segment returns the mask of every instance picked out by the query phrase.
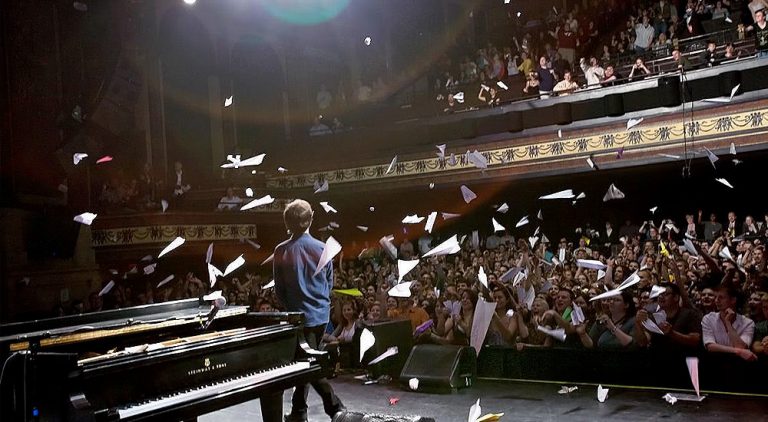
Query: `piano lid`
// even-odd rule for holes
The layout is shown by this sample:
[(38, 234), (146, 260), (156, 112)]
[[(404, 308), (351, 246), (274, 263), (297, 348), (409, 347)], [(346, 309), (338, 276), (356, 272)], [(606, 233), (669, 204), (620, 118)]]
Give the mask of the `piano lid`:
[[(93, 339), (127, 335), (187, 325), (198, 325), (204, 322), (211, 309), (211, 305), (198, 299), (186, 299), (177, 301), (72, 316), (11, 324), (0, 327), (0, 345), (8, 345), (8, 351), (12, 352), (29, 349), (31, 343), (38, 341), (41, 347), (69, 344)], [(247, 314), (248, 306), (231, 306), (220, 310), (216, 315), (215, 319)]]

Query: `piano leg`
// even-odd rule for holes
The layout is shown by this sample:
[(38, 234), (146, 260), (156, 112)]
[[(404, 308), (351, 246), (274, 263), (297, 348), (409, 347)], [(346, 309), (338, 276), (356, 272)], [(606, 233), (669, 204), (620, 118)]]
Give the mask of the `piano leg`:
[(260, 404), (263, 422), (282, 422), (283, 418), (283, 391), (281, 391), (260, 396)]

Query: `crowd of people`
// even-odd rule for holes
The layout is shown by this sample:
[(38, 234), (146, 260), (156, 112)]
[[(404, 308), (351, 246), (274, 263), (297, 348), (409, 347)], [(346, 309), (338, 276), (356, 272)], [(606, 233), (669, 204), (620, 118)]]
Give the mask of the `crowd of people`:
[[(657, 224), (649, 220), (638, 226), (628, 221), (617, 229), (607, 222), (603, 231), (586, 228), (575, 230), (575, 238), (562, 238), (551, 244), (545, 235), (537, 239), (516, 239), (504, 231), (483, 238), (467, 235), (458, 254), (425, 258), (403, 278), (411, 295), (390, 294), (398, 279), (398, 264), (385, 248), (368, 248), (354, 260), (342, 254), (334, 263), (334, 290), (331, 320), (323, 340), (330, 345), (352, 342), (364, 323), (395, 319), (409, 319), (417, 342), (469, 345), (475, 309), (481, 301), (494, 303), (495, 311), (484, 344), (525, 349), (547, 347), (648, 349), (692, 353), (705, 352), (734, 354), (745, 360), (754, 360), (768, 352), (768, 256), (764, 247), (768, 233), (768, 213), (761, 222), (748, 215), (742, 221), (732, 212), (722, 224), (713, 213), (709, 218), (701, 211), (696, 215), (687, 215), (682, 225), (666, 219)], [(138, 271), (103, 296), (92, 293), (85, 304), (81, 303), (72, 312), (96, 311), (201, 296), (209, 291), (208, 285), (191, 271), (158, 288)], [(245, 270), (243, 275), (220, 279), (213, 290), (222, 290), (230, 305), (249, 305), (253, 310), (264, 312), (283, 309), (275, 296), (270, 265)], [(396, 258), (407, 260), (422, 256), (442, 240), (426, 234), (414, 242), (403, 238)], [(591, 300), (601, 294), (608, 297)]]
[[(768, 50), (768, 44), (761, 41), (764, 24), (764, 12), (756, 12), (753, 26), (751, 13), (741, 13), (743, 9), (748, 11), (743, 2), (735, 1), (689, 2), (660, 0), (652, 2), (619, 2), (613, 1), (576, 3), (571, 10), (558, 12), (554, 7), (546, 17), (540, 16), (530, 18), (542, 22), (537, 35), (529, 32), (503, 46), (488, 44), (468, 54), (466, 50), (444, 56), (435, 66), (431, 81), (436, 98), (443, 106), (442, 111), (448, 113), (469, 107), (498, 104), (503, 91), (522, 85), (522, 92), (507, 92), (508, 99), (568, 94), (580, 88), (592, 88), (641, 79), (654, 72), (645, 63), (650, 60), (673, 58), (669, 70), (680, 68), (688, 70), (696, 66), (710, 66), (739, 57), (740, 53), (731, 42), (711, 39), (685, 46), (681, 40), (704, 35), (704, 22), (721, 19), (733, 32), (731, 41), (743, 39), (751, 33), (755, 33), (755, 47), (758, 53)], [(687, 54), (713, 43), (714, 47), (690, 61)], [(731, 14), (740, 16), (741, 22), (733, 22)], [(479, 88), (478, 101), (471, 96)], [(454, 97), (460, 93), (459, 101)]]

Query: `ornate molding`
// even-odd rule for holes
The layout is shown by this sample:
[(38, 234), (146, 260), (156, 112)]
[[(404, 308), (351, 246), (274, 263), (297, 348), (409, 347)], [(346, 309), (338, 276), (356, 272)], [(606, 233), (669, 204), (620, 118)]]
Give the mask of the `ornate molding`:
[(162, 225), (113, 228), (94, 230), (92, 234), (92, 245), (96, 248), (115, 246), (127, 246), (170, 242), (178, 236), (190, 241), (237, 240), (243, 238), (253, 238), (257, 236), (257, 229), (255, 224), (211, 224), (201, 225), (193, 224), (191, 225)]
[[(650, 125), (641, 125), (635, 130), (623, 130), (566, 139), (555, 138), (528, 144), (513, 145), (481, 151), (488, 161), (488, 170), (511, 168), (518, 165), (604, 153), (612, 153), (622, 148), (626, 150), (656, 147), (672, 147), (683, 144), (684, 140), (694, 136), (697, 142), (705, 141), (711, 142), (764, 131), (768, 115), (768, 108), (727, 115), (714, 116), (686, 122), (676, 119)], [(327, 181), (333, 184), (391, 180), (427, 175), (449, 175), (474, 168), (465, 154), (455, 155), (455, 159), (427, 158), (398, 162), (394, 171), (386, 175), (388, 164), (339, 169), (313, 173), (274, 177), (267, 180), (267, 188), (292, 188), (311, 187), (317, 181)]]

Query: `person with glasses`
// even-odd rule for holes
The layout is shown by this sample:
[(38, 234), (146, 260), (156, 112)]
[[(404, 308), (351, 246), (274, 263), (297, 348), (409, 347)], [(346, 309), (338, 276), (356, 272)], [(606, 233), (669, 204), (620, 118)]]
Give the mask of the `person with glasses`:
[[(701, 341), (701, 314), (693, 308), (681, 306), (681, 291), (678, 285), (667, 283), (663, 283), (659, 286), (664, 289), (658, 296), (659, 312), (652, 313), (645, 309), (640, 309), (637, 313), (635, 324), (635, 342), (640, 347), (647, 347), (653, 351), (669, 353), (674, 352), (684, 352), (693, 353), (698, 349)], [(648, 325), (643, 325), (643, 321), (651, 320), (660, 329), (663, 334), (659, 334), (648, 329)]]

